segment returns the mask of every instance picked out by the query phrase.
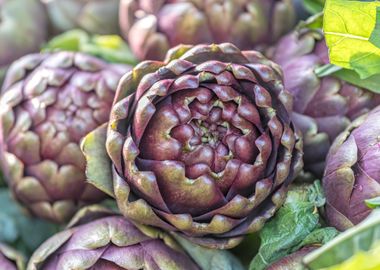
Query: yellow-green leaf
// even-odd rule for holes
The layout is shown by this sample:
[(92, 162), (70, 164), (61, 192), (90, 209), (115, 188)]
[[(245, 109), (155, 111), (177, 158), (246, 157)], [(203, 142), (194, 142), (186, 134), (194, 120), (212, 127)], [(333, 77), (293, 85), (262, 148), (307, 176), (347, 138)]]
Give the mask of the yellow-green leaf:
[(325, 270), (379, 270), (380, 268), (380, 245), (377, 246), (377, 247), (367, 252), (360, 251), (352, 257), (343, 263), (329, 268)]
[(380, 1), (358, 1), (336, 0), (327, 0), (324, 13), (324, 30), (327, 44), (330, 50), (330, 59), (331, 63), (349, 69), (355, 70), (360, 76), (363, 80), (375, 74), (380, 74), (380, 48), (375, 45), (371, 40), (376, 24), (377, 9), (380, 5)]

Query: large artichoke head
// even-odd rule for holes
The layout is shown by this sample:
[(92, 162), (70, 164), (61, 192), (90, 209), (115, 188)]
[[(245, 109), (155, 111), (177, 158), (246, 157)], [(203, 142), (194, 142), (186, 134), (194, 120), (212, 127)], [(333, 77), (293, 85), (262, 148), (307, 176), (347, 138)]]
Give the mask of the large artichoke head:
[(181, 44), (190, 44), (232, 42), (242, 49), (252, 49), (254, 46), (273, 43), (281, 36), (289, 31), (294, 25), (296, 21), (295, 10), (291, 0), (192, 0), (121, 0), (120, 13), (120, 25), (122, 33), (129, 43), (136, 56), (141, 59), (147, 59), (162, 60), (169, 48)]
[[(107, 133), (101, 128), (88, 135), (82, 146), (88, 161), (88, 178), (101, 188), (107, 189), (108, 181), (107, 168), (99, 170), (107, 158), (112, 160), (113, 190), (108, 192), (116, 197), (119, 207), (124, 215), (139, 223), (157, 226), (169, 231), (175, 231), (202, 245), (221, 248), (229, 248), (239, 243), (243, 235), (259, 230), (283, 203), (288, 185), (302, 168), (302, 142), (290, 119), (291, 97), (283, 86), (279, 67), (255, 51), (241, 51), (231, 43), (216, 45), (180, 46), (169, 51), (165, 62), (146, 61), (141, 63), (121, 80), (111, 113)], [(99, 158), (105, 142), (107, 151), (106, 158)]]
[(40, 47), (47, 37), (47, 21), (43, 6), (38, 0), (2, 0), (0, 3), (0, 70), (0, 78), (2, 78), (7, 67), (14, 61), (26, 54), (38, 51)]
[(85, 159), (80, 150), (79, 141), (89, 132), (107, 121), (119, 78), (130, 68), (123, 65), (109, 64), (99, 59), (82, 53), (64, 52), (50, 54), (34, 54), (26, 56), (15, 62), (10, 68), (5, 79), (3, 87), (3, 94), (0, 102), (1, 136), (1, 157), (5, 176), (11, 187), (16, 198), (36, 215), (53, 221), (62, 222), (71, 216), (77, 207), (84, 203), (97, 201), (104, 197), (102, 193), (85, 182)]
[(64, 270), (73, 269), (106, 269), (110, 270), (145, 269), (170, 270), (195, 270), (200, 269), (184, 251), (168, 235), (150, 228), (141, 227), (137, 227), (129, 221), (121, 216), (102, 210), (97, 207), (89, 207), (82, 210), (75, 216), (68, 229), (53, 236), (40, 246), (32, 256), (28, 264), (28, 270), (53, 270), (60, 269)]
[(352, 85), (332, 76), (319, 77), (316, 72), (317, 68), (329, 63), (328, 54), (328, 49), (325, 43), (323, 35), (320, 30), (301, 29), (290, 34), (281, 39), (276, 48), (273, 59), (276, 63), (280, 64), (284, 73), (284, 83), (286, 88), (291, 92), (294, 97), (294, 102), (292, 118), (296, 126), (302, 131), (304, 139), (304, 155), (305, 169), (312, 172), (318, 177), (322, 177), (325, 166), (326, 157), (333, 141), (351, 122), (355, 118), (367, 112), (380, 103), (380, 96), (369, 91)]
[(337, 137), (329, 152), (326, 163), (325, 175), (323, 179), (323, 185), (327, 200), (326, 205), (326, 211), (328, 222), (340, 230), (344, 230), (357, 224), (370, 214), (371, 210), (364, 201), (375, 198), (380, 196), (380, 170), (379, 163), (380, 159), (379, 142), (380, 126), (379, 122), (380, 116), (380, 107), (376, 107), (370, 113), (358, 118), (342, 133)]
[(0, 243), (0, 269), (5, 270), (24, 270), (25, 266), (25, 258), (19, 253), (13, 249), (7, 246)]
[(46, 7), (54, 33), (55, 32), (62, 32), (78, 28), (82, 29), (92, 34), (97, 34), (104, 35), (115, 34), (119, 33), (118, 16), (119, 0), (41, 0), (46, 3)]

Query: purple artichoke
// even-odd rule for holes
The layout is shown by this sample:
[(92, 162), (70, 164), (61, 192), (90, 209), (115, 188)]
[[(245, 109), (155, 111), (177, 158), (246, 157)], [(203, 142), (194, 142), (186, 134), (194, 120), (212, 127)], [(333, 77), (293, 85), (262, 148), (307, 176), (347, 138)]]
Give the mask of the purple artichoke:
[(284, 74), (284, 81), (286, 89), (290, 91), (294, 97), (294, 102), (292, 118), (296, 126), (302, 131), (304, 139), (304, 153), (305, 170), (313, 172), (318, 177), (322, 177), (325, 166), (326, 156), (333, 141), (351, 122), (355, 118), (367, 112), (380, 103), (380, 95), (375, 94), (367, 90), (359, 88), (334, 77), (330, 76), (319, 78), (315, 72), (316, 68), (329, 63), (328, 54), (328, 49), (320, 31), (302, 29), (302, 30), (291, 33), (280, 40), (275, 50), (273, 60), (282, 66)]
[(97, 58), (80, 53), (66, 52), (59, 52), (52, 54), (34, 54), (23, 57), (11, 66), (5, 79), (3, 87), (3, 95), (0, 102), (1, 136), (1, 157), (5, 176), (9, 183), (16, 198), (35, 215), (57, 222), (62, 222), (68, 219), (80, 205), (99, 201), (104, 195), (99, 191), (85, 182), (85, 159), (78, 145), (82, 137), (95, 128), (107, 121), (117, 85), (120, 78), (130, 68), (123, 65), (109, 64)]
[(100, 149), (106, 144), (107, 151), (106, 158), (112, 160), (113, 182), (113, 191), (107, 190), (109, 194), (113, 193), (123, 214), (136, 222), (158, 227), (184, 235), (192, 241), (208, 247), (229, 248), (239, 243), (245, 234), (259, 230), (283, 203), (288, 185), (302, 168), (302, 141), (290, 120), (288, 109), (292, 106), (291, 97), (282, 84), (281, 72), (278, 66), (254, 51), (241, 51), (231, 43), (216, 45), (178, 46), (169, 52), (165, 62), (146, 61), (141, 63), (121, 80), (110, 117), (107, 135), (104, 126), (88, 135), (82, 146), (88, 161), (88, 178), (101, 188), (106, 189), (112, 176), (104, 158), (100, 158)]
[(365, 200), (374, 198), (380, 196), (380, 169), (379, 165), (380, 157), (379, 142), (380, 126), (379, 122), (380, 116), (380, 105), (369, 113), (357, 119), (342, 133), (337, 137), (332, 146), (327, 157), (325, 175), (323, 179), (323, 185), (327, 200), (326, 205), (326, 213), (329, 224), (336, 227), (340, 230), (344, 230), (357, 224), (370, 214), (371, 209), (367, 207)]
[(54, 32), (63, 32), (78, 28), (82, 29), (92, 34), (108, 35), (119, 33), (118, 16), (119, 0), (42, 0), (46, 5), (51, 24)]
[(37, 249), (30, 259), (27, 270), (83, 269), (113, 270), (134, 269), (158, 269), (156, 270), (182, 269), (195, 270), (200, 269), (190, 257), (184, 253), (174, 241), (162, 232), (157, 231), (150, 228), (141, 227), (137, 227), (129, 221), (122, 217), (109, 212), (101, 212), (93, 207), (77, 213), (81, 215), (87, 211), (93, 212), (90, 215), (76, 218), (70, 225), (68, 229), (50, 238)]
[(251, 49), (259, 45), (270, 44), (278, 40), (278, 38), (292, 29), (296, 22), (295, 10), (291, 0), (249, 0), (245, 1), (225, 0), (121, 0), (120, 13), (120, 25), (122, 33), (129, 43), (132, 50), (139, 59), (149, 59), (160, 60), (164, 59), (166, 53), (170, 48), (180, 44), (191, 44), (232, 42), (242, 49)]
[(4, 245), (0, 243), (0, 269), (3, 270), (23, 270), (25, 266), (24, 257), (14, 250), (9, 247)]
[(42, 4), (37, 0), (1, 0), (0, 3), (0, 55), (0, 82), (4, 75), (5, 69), (14, 61), (26, 54), (38, 51), (40, 47), (47, 37), (47, 21), (45, 12)]

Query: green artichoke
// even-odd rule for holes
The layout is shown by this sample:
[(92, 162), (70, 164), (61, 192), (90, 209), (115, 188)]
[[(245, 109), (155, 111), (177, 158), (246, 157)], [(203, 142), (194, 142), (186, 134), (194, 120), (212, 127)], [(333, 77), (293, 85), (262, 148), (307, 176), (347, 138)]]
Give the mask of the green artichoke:
[(47, 21), (45, 12), (42, 4), (37, 0), (1, 0), (0, 5), (0, 82), (2, 79), (6, 69), (11, 63), (24, 55), (38, 51), (40, 47), (47, 37)]
[(367, 112), (371, 109), (380, 104), (380, 95), (374, 93), (362, 88), (357, 87), (332, 76), (319, 77), (316, 72), (317, 68), (329, 63), (328, 54), (328, 49), (325, 43), (321, 30), (301, 29), (286, 36), (279, 41), (275, 50), (273, 60), (277, 63), (281, 65), (284, 73), (284, 83), (287, 90), (292, 93), (294, 100), (292, 119), (297, 127), (302, 131), (304, 139), (304, 154), (305, 170), (310, 171), (318, 177), (322, 177), (325, 167), (326, 156), (335, 138), (357, 117)]
[(329, 224), (341, 230), (345, 230), (357, 224), (366, 218), (370, 214), (371, 210), (366, 204), (365, 200), (380, 197), (380, 169), (379, 164), (380, 158), (379, 143), (380, 125), (379, 121), (380, 117), (380, 105), (369, 113), (358, 118), (343, 132), (337, 137), (332, 146), (327, 157), (325, 174), (323, 178), (323, 185), (327, 200), (326, 207), (326, 215)]
[[(83, 209), (76, 215), (66, 230), (50, 238), (37, 249), (29, 261), (27, 270), (86, 269), (113, 269), (117, 270), (130, 269), (182, 270), (219, 269), (242, 270), (241, 265), (236, 261), (227, 262), (221, 255), (230, 256), (225, 252), (203, 249), (204, 253), (212, 252), (213, 256), (209, 257), (209, 261), (204, 266), (200, 265), (187, 254), (177, 241), (164, 232), (144, 226), (137, 226), (123, 217), (96, 206), (92, 206)], [(218, 262), (210, 263), (216, 257), (225, 263)]]
[(23, 256), (13, 249), (7, 246), (0, 243), (0, 269), (3, 270), (21, 270), (25, 269), (25, 260)]
[(288, 109), (292, 107), (291, 96), (283, 87), (280, 68), (256, 51), (241, 51), (231, 43), (216, 45), (178, 46), (169, 52), (165, 62), (150, 61), (142, 62), (121, 80), (111, 113), (108, 128), (104, 125), (88, 135), (83, 142), (82, 147), (88, 161), (87, 176), (96, 186), (115, 197), (122, 213), (135, 222), (155, 226), (184, 235), (193, 242), (209, 247), (230, 248), (238, 244), (246, 233), (258, 231), (284, 202), (287, 187), (302, 168), (302, 141), (290, 120)]
[(259, 45), (271, 44), (279, 39), (284, 34), (290, 31), (296, 22), (295, 9), (291, 0), (204, 0), (121, 0), (119, 17), (121, 32), (129, 43), (134, 54), (140, 59), (163, 60), (167, 51), (172, 47), (181, 44), (194, 44), (232, 42), (242, 49), (251, 49)]
[(51, 54), (34, 54), (26, 56), (15, 62), (10, 68), (5, 79), (3, 87), (3, 95), (0, 102), (0, 116), (2, 124), (0, 128), (1, 138), (0, 148), (3, 172), (16, 198), (35, 215), (44, 218), (57, 222), (62, 222), (68, 219), (81, 204), (97, 202), (105, 196), (91, 185), (86, 184), (85, 167), (85, 159), (80, 150), (79, 143), (82, 137), (99, 125), (107, 121), (117, 85), (120, 77), (131, 68), (125, 65), (110, 64), (92, 56), (80, 53), (68, 52), (58, 52)]
[(46, 6), (52, 27), (53, 32), (62, 32), (78, 28), (82, 29), (92, 34), (100, 34), (102, 35), (115, 34), (119, 33), (118, 16), (119, 0), (42, 0)]

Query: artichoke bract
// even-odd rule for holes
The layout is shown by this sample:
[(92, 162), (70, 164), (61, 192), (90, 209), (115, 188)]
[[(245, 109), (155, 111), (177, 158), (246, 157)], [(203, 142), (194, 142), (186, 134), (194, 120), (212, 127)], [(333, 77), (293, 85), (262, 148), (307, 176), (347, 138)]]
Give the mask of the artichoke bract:
[(47, 37), (47, 18), (42, 4), (37, 0), (1, 0), (0, 5), (1, 18), (0, 25), (0, 81), (1, 81), (7, 67), (14, 61), (26, 54), (36, 52), (40, 49), (40, 47)]
[(259, 45), (266, 45), (271, 44), (284, 34), (290, 31), (296, 22), (296, 12), (291, 0), (250, 0), (246, 1), (224, 0), (210, 0), (206, 1), (194, 0), (121, 0), (119, 17), (121, 32), (129, 43), (134, 54), (140, 59), (163, 60), (167, 51), (172, 47), (181, 44), (194, 44), (213, 43), (232, 42), (242, 49), (251, 49)]
[(76, 208), (84, 203), (98, 201), (104, 196), (100, 191), (85, 182), (85, 159), (79, 148), (80, 140), (89, 132), (107, 121), (119, 78), (131, 68), (125, 65), (110, 64), (92, 56), (80, 53), (68, 52), (58, 52), (50, 54), (34, 54), (28, 55), (15, 62), (9, 69), (3, 85), (3, 94), (0, 102), (1, 138), (0, 149), (4, 175), (13, 191), (15, 197), (35, 215), (44, 218), (57, 222), (62, 222), (66, 220), (75, 212)]
[(371, 210), (366, 204), (365, 200), (375, 198), (380, 196), (380, 170), (379, 163), (380, 157), (379, 144), (380, 124), (379, 126), (380, 109), (379, 105), (369, 113), (356, 119), (346, 130), (337, 137), (332, 146), (327, 157), (325, 175), (323, 179), (323, 185), (327, 200), (326, 205), (326, 214), (329, 224), (341, 230), (347, 229), (359, 223), (370, 214)]
[[(229, 248), (237, 245), (245, 234), (259, 230), (284, 202), (288, 185), (302, 168), (302, 140), (291, 122), (288, 110), (292, 107), (290, 94), (283, 87), (279, 66), (268, 60), (256, 51), (241, 51), (232, 44), (226, 43), (218, 45), (179, 46), (169, 52), (165, 62), (149, 61), (142, 62), (123, 78), (120, 82), (111, 113), (107, 132), (105, 126), (98, 129), (88, 135), (83, 142), (82, 148), (88, 161), (87, 173), (89, 180), (109, 194), (114, 195), (123, 214), (136, 222), (159, 227), (185, 236), (192, 241), (208, 247)], [(113, 190), (110, 190), (111, 165), (107, 168), (107, 160), (112, 159)], [(107, 154), (101, 155), (104, 144), (106, 144)]]
[(144, 228), (137, 227), (122, 216), (92, 207), (82, 209), (69, 225), (68, 229), (53, 236), (40, 246), (32, 256), (28, 264), (27, 270), (86, 269), (133, 269), (182, 270), (195, 270), (200, 269), (190, 257), (167, 235), (162, 232), (156, 231), (149, 228)]
[(292, 119), (297, 127), (302, 131), (304, 139), (304, 156), (305, 170), (310, 171), (318, 177), (322, 177), (325, 166), (326, 157), (330, 147), (335, 138), (357, 117), (367, 112), (371, 109), (380, 104), (380, 95), (371, 92), (367, 90), (352, 85), (332, 76), (320, 77), (314, 72), (317, 68), (329, 63), (328, 54), (328, 49), (326, 45), (322, 34), (319, 30), (301, 29), (290, 34), (281, 39), (277, 45), (273, 59), (276, 63), (280, 64), (284, 73), (284, 83), (286, 88), (294, 96), (294, 104), (293, 108)]
[(23, 256), (13, 249), (7, 246), (0, 243), (0, 269), (3, 270), (24, 270), (25, 266), (25, 260)]
[(119, 0), (67, 0), (63, 1), (59, 0), (41, 0), (45, 3), (53, 31), (56, 32), (63, 32), (78, 28), (82, 29), (92, 34), (106, 35), (119, 33), (118, 16)]

